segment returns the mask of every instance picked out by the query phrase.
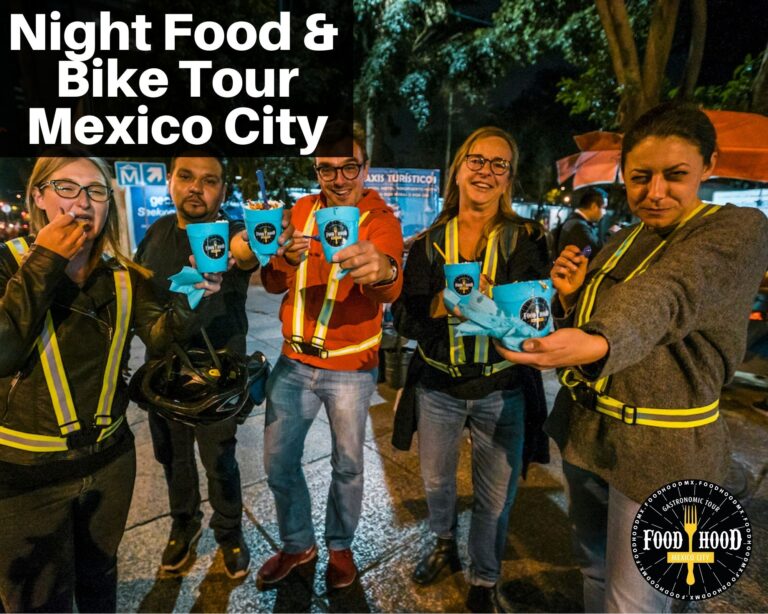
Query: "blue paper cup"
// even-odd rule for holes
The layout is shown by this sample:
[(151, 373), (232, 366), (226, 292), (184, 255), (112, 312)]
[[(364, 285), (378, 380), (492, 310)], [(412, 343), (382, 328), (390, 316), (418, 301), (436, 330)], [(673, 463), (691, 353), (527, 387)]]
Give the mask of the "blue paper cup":
[(530, 328), (531, 336), (543, 336), (550, 333), (552, 328), (551, 302), (554, 291), (551, 281), (547, 279), (506, 284), (494, 286), (493, 291), (493, 299), (496, 304), (506, 315), (518, 318)]
[(342, 249), (357, 242), (358, 236), (359, 210), (356, 206), (341, 206), (339, 207), (328, 207), (318, 210), (315, 215), (319, 230), (319, 236), (325, 257), (328, 262), (332, 262), (333, 255)]
[(457, 293), (461, 297), (462, 303), (474, 289), (479, 291), (479, 286), (481, 267), (479, 262), (464, 262), (466, 263), (448, 264), (444, 264), (444, 270), (447, 287)]
[(278, 238), (282, 230), (283, 206), (270, 209), (252, 209), (248, 207), (243, 207), (243, 214), (251, 250), (257, 255), (268, 256), (275, 255), (279, 247)]
[(195, 258), (197, 270), (202, 273), (212, 273), (225, 272), (227, 268), (229, 247), (229, 221), (218, 221), (216, 222), (187, 224), (186, 229), (192, 252)]

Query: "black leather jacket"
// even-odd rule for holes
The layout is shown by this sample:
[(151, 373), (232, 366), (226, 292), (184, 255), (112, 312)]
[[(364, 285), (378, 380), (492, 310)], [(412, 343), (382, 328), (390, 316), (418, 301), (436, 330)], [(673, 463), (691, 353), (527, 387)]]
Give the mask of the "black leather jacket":
[[(6, 244), (0, 244), (0, 426), (28, 434), (61, 436), (36, 345), (47, 311), (51, 311), (63, 363), (78, 418), (84, 431), (93, 431), (95, 414), (115, 325), (116, 303), (113, 271), (120, 266), (115, 260), (100, 262), (81, 288), (70, 280), (65, 271), (68, 260), (47, 249), (33, 244), (29, 237), (30, 250), (20, 269)], [(204, 301), (195, 313), (189, 309), (185, 295), (177, 294), (167, 306), (157, 302), (147, 282), (136, 271), (130, 270), (133, 298), (132, 329), (154, 352), (162, 352), (174, 338), (184, 340), (200, 328), (205, 317)], [(103, 449), (121, 438), (119, 431), (99, 445), (70, 445), (71, 450), (59, 452), (32, 452), (0, 444), (0, 462), (29, 465), (82, 458)], [(127, 387), (124, 377), (130, 346), (130, 336), (125, 344), (111, 414), (114, 420), (125, 414), (128, 403)]]

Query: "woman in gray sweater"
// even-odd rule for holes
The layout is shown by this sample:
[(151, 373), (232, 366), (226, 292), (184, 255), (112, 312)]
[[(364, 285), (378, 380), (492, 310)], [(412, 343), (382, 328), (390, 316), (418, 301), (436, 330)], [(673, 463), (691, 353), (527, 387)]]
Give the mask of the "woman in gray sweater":
[(768, 264), (768, 219), (757, 209), (702, 204), (697, 195), (700, 184), (711, 176), (717, 158), (714, 128), (705, 114), (691, 105), (665, 104), (645, 113), (623, 137), (622, 166), (630, 209), (642, 222), (615, 235), (590, 265), (575, 246), (566, 246), (551, 269), (561, 308), (557, 331), (545, 338), (526, 340), (523, 352), (499, 351), (508, 360), (541, 368), (568, 367), (561, 374), (562, 387), (545, 427), (562, 451), (577, 558), (583, 571), (585, 611), (668, 612), (672, 600), (649, 584), (635, 567), (630, 542), (632, 523), (641, 503), (659, 487), (678, 479), (705, 479), (721, 485), (726, 477), (730, 454), (726, 424), (717, 407), (721, 388), (732, 377), (744, 353), (748, 316), (757, 285)]

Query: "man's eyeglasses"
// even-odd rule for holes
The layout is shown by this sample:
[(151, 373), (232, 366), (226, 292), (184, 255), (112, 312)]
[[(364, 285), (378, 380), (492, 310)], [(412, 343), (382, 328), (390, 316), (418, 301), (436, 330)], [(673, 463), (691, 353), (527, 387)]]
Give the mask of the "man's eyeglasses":
[(87, 186), (83, 186), (68, 180), (49, 180), (38, 185), (38, 189), (42, 190), (46, 187), (51, 186), (60, 197), (67, 199), (76, 199), (84, 189), (89, 199), (95, 202), (107, 202), (114, 191), (106, 186), (98, 184), (94, 184)]
[(465, 163), (468, 169), (475, 172), (480, 171), (484, 168), (486, 163), (490, 163), (490, 168), (493, 174), (498, 175), (502, 175), (511, 169), (511, 162), (502, 158), (495, 158), (490, 160), (479, 154), (468, 154), (465, 158)]
[(353, 180), (358, 177), (364, 164), (352, 163), (347, 163), (341, 166), (322, 165), (314, 167), (320, 178), (325, 181), (334, 181), (336, 178), (339, 171), (346, 180)]

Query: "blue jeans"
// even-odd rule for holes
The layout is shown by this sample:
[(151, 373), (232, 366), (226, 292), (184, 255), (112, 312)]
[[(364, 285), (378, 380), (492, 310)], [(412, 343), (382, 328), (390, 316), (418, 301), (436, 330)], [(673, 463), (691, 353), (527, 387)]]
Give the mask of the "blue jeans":
[(360, 518), (363, 490), (363, 446), (370, 399), (375, 389), (377, 369), (366, 371), (336, 371), (317, 368), (281, 356), (268, 380), (264, 451), (265, 467), (269, 485), (275, 499), (282, 549), (287, 553), (296, 553), (311, 547), (315, 542), (310, 498), (301, 463), (306, 435), (321, 406), (325, 406), (331, 430), (332, 446), (332, 477), (326, 509), (325, 540), (330, 549), (338, 550), (350, 548)]
[(499, 578), (510, 511), (515, 498), (518, 478), (521, 472), (524, 437), (524, 398), (521, 390), (497, 391), (480, 400), (461, 400), (444, 393), (419, 386), (417, 391), (419, 447), (421, 469), (429, 511), (430, 527), (439, 538), (454, 538), (456, 534), (456, 472), (464, 425), (469, 426), (472, 443), (472, 469), (474, 497), (469, 537), (469, 553), (470, 557), (469, 582), (476, 585), (493, 586)]
[(641, 505), (627, 497), (593, 473), (564, 461), (563, 466), (569, 503), (569, 516), (573, 535), (575, 557), (582, 571), (585, 612), (670, 612), (672, 599), (655, 589), (642, 577), (634, 561), (631, 550), (631, 538), (632, 524)]

